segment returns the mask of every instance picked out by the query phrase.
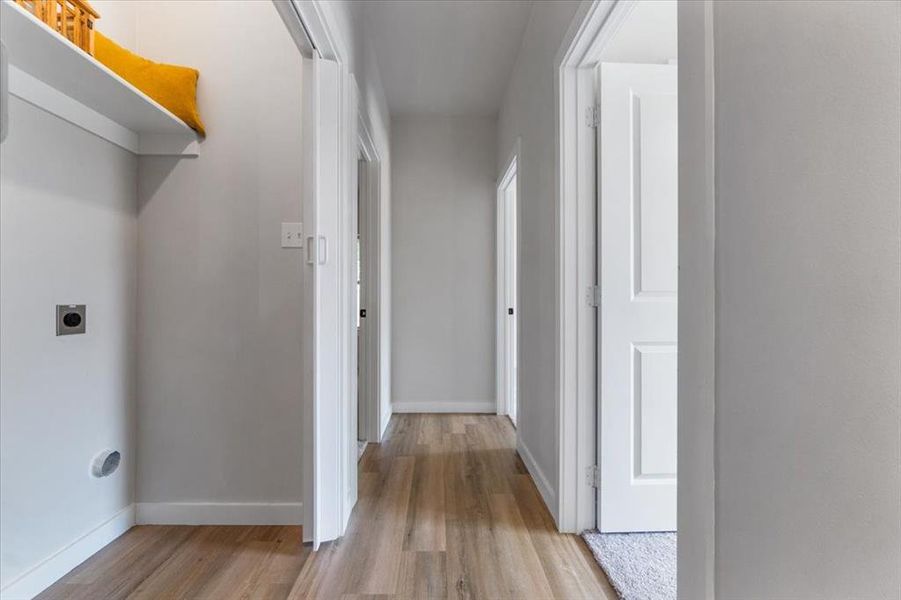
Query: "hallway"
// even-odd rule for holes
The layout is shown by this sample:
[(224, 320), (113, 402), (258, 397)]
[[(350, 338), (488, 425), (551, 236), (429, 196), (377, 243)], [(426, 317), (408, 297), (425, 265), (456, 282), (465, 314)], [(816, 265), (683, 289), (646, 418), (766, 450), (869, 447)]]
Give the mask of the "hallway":
[(346, 535), (313, 554), (299, 544), (299, 528), (257, 527), (136, 527), (50, 588), (41, 598), (329, 598), (575, 598), (612, 599), (616, 596), (579, 537), (556, 533), (552, 519), (514, 449), (515, 433), (507, 418), (490, 415), (412, 414), (393, 416), (383, 445), (370, 445), (360, 463), (359, 498)]
[(558, 534), (536, 488), (514, 450), (515, 433), (507, 418), (490, 415), (410, 414), (393, 416), (385, 443), (369, 447), (360, 464), (360, 497), (345, 538), (324, 546), (305, 566), (290, 597), (357, 598), (366, 595), (403, 598), (617, 598), (581, 540), (576, 536)]

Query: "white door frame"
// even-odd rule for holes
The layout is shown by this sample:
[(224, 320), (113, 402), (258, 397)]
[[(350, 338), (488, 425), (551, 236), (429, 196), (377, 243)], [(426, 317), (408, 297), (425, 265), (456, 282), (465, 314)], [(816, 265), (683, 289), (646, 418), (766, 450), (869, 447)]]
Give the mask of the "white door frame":
[[(507, 338), (508, 306), (506, 294), (506, 285), (507, 269), (506, 262), (507, 244), (505, 227), (506, 223), (505, 192), (510, 183), (510, 178), (516, 177), (516, 202), (521, 203), (521, 178), (519, 174), (521, 138), (517, 138), (512, 151), (504, 165), (501, 178), (497, 181), (496, 202), (496, 414), (501, 415), (509, 415), (509, 407), (507, 402), (508, 392), (508, 359), (511, 349), (507, 348)], [(519, 322), (519, 304), (517, 300), (514, 304), (514, 319)], [(517, 211), (515, 228), (519, 232), (519, 211)], [(516, 415), (517, 420), (520, 412), (517, 406)], [(514, 348), (511, 352), (518, 352), (518, 348)], [(518, 258), (518, 247), (516, 253)]]
[(596, 518), (593, 476), (596, 461), (597, 367), (596, 332), (597, 319), (593, 299), (597, 282), (596, 173), (595, 131), (589, 122), (596, 107), (595, 70), (603, 50), (636, 4), (638, 0), (596, 0), (583, 2), (566, 37), (556, 60), (557, 133), (556, 137), (558, 189), (557, 324), (556, 357), (558, 488), (556, 515), (558, 528), (565, 532), (577, 532), (594, 527)]
[[(712, 599), (715, 594), (715, 299), (715, 227), (714, 0), (679, 3), (679, 209), (680, 231), (692, 231), (692, 237), (679, 235), (679, 339), (681, 354), (679, 369), (678, 527), (680, 540), (678, 555), (679, 597)], [(587, 360), (581, 350), (593, 349), (594, 339), (584, 339), (586, 333), (594, 331), (594, 311), (586, 309), (583, 294), (593, 282), (594, 267), (594, 248), (580, 227), (580, 216), (594, 200), (585, 196), (586, 178), (595, 162), (580, 156), (579, 124), (593, 103), (580, 94), (580, 72), (597, 62), (598, 52), (622, 23), (631, 0), (583, 0), (556, 59), (558, 215), (557, 334), (557, 410), (559, 477), (558, 484), (557, 524), (561, 531), (577, 532), (594, 524), (593, 490), (583, 479), (594, 460), (593, 436), (579, 428), (580, 421), (594, 423), (594, 356)]]
[(381, 220), (380, 159), (370, 132), (370, 125), (361, 110), (358, 116), (358, 148), (364, 162), (362, 175), (359, 179), (360, 190), (359, 198), (362, 269), (361, 308), (367, 309), (366, 316), (361, 322), (362, 362), (359, 366), (360, 393), (358, 397), (362, 399), (364, 419), (363, 430), (367, 442), (376, 443), (380, 441), (379, 405), (380, 373), (378, 360), (381, 321), (379, 307), (380, 269), (380, 225)]

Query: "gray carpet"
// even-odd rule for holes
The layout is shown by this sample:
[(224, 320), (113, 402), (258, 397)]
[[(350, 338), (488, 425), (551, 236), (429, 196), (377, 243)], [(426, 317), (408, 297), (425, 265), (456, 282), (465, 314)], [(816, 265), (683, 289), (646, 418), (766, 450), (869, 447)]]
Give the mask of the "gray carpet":
[(648, 533), (602, 534), (597, 531), (586, 531), (582, 535), (613, 586), (623, 600), (675, 600), (677, 590), (676, 569), (677, 559), (676, 555), (677, 541), (676, 533)]

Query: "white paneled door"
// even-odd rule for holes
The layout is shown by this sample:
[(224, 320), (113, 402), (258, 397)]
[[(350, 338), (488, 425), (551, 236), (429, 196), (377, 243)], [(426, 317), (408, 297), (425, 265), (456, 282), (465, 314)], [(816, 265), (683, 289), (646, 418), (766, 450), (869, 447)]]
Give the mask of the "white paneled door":
[(498, 185), (497, 196), (497, 245), (498, 325), (497, 336), (498, 414), (507, 414), (515, 426), (518, 421), (518, 263), (517, 255), (518, 169), (517, 152), (515, 152)]
[(507, 301), (506, 332), (507, 356), (507, 368), (506, 372), (507, 382), (507, 413), (515, 426), (517, 422), (518, 410), (518, 353), (517, 349), (518, 323), (517, 258), (516, 254), (517, 244), (517, 174), (515, 170), (504, 191), (505, 263), (505, 289)]
[(601, 63), (599, 71), (600, 125), (598, 129), (599, 167), (599, 278), (601, 290), (599, 329), (599, 453), (598, 528), (604, 532), (673, 531), (676, 527), (677, 401), (677, 249), (678, 245), (677, 152), (677, 67), (672, 65), (626, 64)]

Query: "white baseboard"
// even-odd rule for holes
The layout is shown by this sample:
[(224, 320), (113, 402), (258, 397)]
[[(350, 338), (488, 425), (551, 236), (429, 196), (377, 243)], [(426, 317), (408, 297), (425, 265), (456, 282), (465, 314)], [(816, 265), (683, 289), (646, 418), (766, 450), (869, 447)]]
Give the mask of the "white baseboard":
[(136, 503), (136, 519), (138, 524), (171, 525), (301, 525), (303, 518), (303, 507), (301, 502), (295, 503)]
[(93, 529), (59, 550), (5, 586), (0, 591), (0, 600), (29, 600), (40, 593), (87, 559), (135, 525), (135, 505), (129, 505)]
[(556, 495), (547, 478), (538, 465), (531, 453), (519, 437), (517, 440), (517, 450), (534, 482), (547, 508), (551, 514), (556, 524), (558, 519), (556, 510), (557, 504), (556, 499)]
[(496, 414), (496, 403), (493, 401), (452, 401), (438, 402), (434, 401), (420, 402), (394, 402), (392, 406), (393, 413), (471, 413)]
[(392, 405), (390, 403), (386, 405), (386, 409), (383, 413), (381, 419), (380, 429), (379, 436), (380, 441), (383, 440), (389, 424), (393, 413), (392, 409)]

